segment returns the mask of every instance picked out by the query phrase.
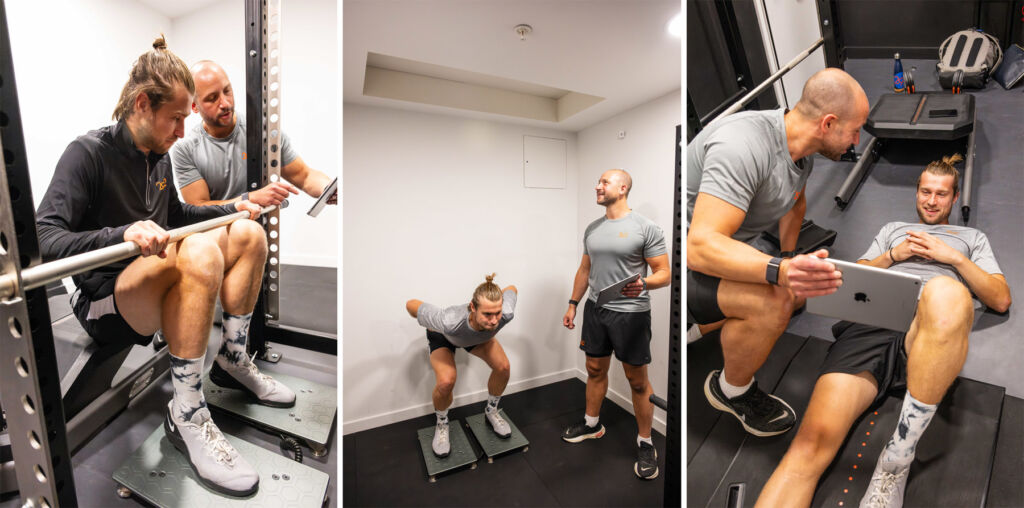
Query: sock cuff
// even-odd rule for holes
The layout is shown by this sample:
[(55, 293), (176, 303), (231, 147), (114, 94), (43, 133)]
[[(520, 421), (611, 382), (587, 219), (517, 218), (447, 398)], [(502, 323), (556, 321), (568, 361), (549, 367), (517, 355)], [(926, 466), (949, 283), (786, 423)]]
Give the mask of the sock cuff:
[(252, 311), (246, 314), (237, 315), (231, 314), (225, 311), (222, 311), (222, 319), (226, 319), (230, 318), (237, 319), (251, 319), (252, 315)]
[(910, 404), (914, 405), (918, 409), (922, 411), (928, 411), (928, 412), (936, 410), (939, 404), (927, 404), (922, 402), (917, 399), (907, 390), (906, 395), (906, 399)]

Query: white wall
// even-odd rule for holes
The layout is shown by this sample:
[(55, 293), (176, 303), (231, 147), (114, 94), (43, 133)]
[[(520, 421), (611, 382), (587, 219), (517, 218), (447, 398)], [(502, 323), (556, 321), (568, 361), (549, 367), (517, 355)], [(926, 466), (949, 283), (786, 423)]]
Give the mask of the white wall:
[[(754, 0), (762, 3), (770, 25), (778, 66), (782, 67), (821, 37), (817, 8), (814, 0)], [(779, 80), (784, 86), (786, 100), (790, 109), (797, 103), (801, 94), (803, 85), (814, 73), (825, 68), (824, 49), (821, 46)]]
[[(579, 219), (577, 225), (577, 256), (582, 255), (582, 236), (588, 224), (603, 215), (604, 208), (596, 204), (594, 187), (603, 171), (614, 168), (626, 169), (633, 178), (633, 186), (628, 201), (633, 210), (657, 223), (663, 230), (671, 262), (674, 170), (675, 158), (675, 127), (681, 123), (680, 91), (678, 90), (578, 132), (579, 158)], [(670, 298), (669, 287), (652, 291), (652, 362), (648, 368), (648, 375), (656, 394), (667, 399)], [(631, 391), (619, 364), (616, 359), (612, 364), (608, 397), (632, 413)], [(580, 378), (585, 380), (585, 357), (577, 351), (575, 363)], [(665, 433), (665, 411), (655, 409), (655, 427)], [(618, 131), (625, 131), (626, 137), (618, 140)]]
[[(521, 126), (346, 103), (344, 107), (344, 253), (345, 267), (343, 294), (343, 433), (349, 433), (432, 412), (431, 395), (435, 380), (429, 361), (424, 329), (404, 311), (405, 300), (414, 298), (445, 306), (467, 302), (473, 290), (490, 272), (496, 272), (498, 285), (516, 284), (520, 294), (515, 319), (497, 335), (512, 364), (509, 393), (576, 376), (577, 338), (560, 325), (580, 256), (576, 134)], [(567, 140), (566, 189), (529, 189), (523, 187), (523, 139), (526, 134)], [(460, 351), (456, 356), (458, 375), (455, 406), (486, 399), (486, 382), (491, 370), (479, 359)]]
[[(338, 110), (339, 70), (337, 1), (329, 0), (282, 1), (281, 31), (281, 123), (293, 146), (306, 163), (332, 177), (341, 174), (337, 146), (341, 137)], [(224, 67), (235, 89), (236, 113), (245, 117), (245, 61), (244, 2), (237, 0), (223, 0), (193, 13), (174, 19), (168, 45), (189, 65), (201, 59), (214, 60)], [(315, 219), (305, 214), (315, 200), (302, 193), (289, 199), (292, 206), (281, 214), (281, 263), (337, 267), (338, 208), (329, 206)], [(186, 120), (187, 131), (202, 121), (196, 113)]]
[(150, 49), (153, 41), (161, 32), (170, 33), (171, 21), (144, 5), (128, 0), (55, 0), (44, 2), (20, 1), (6, 2), (11, 47), (34, 201), (38, 206), (52, 177), (56, 163), (70, 142), (88, 131), (113, 123), (111, 116), (131, 65), (142, 53)]

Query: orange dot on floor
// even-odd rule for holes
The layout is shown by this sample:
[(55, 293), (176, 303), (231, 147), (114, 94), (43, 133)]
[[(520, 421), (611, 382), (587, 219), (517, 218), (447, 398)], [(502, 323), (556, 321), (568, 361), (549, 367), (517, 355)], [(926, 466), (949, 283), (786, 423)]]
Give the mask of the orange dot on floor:
[(870, 436), (870, 431), (868, 431), (867, 433), (866, 431), (866, 435)]
[(843, 493), (846, 494), (844, 493), (848, 493), (848, 489), (843, 489)]
[(858, 458), (861, 458), (862, 456), (861, 452), (860, 454), (859, 452), (857, 455)]
[(870, 421), (869, 425), (870, 423), (870, 425), (874, 425), (875, 422), (874, 421)]
[(853, 469), (857, 469), (858, 467), (857, 465), (853, 465)]
[(853, 479), (853, 478), (851, 475), (849, 478), (849, 481), (852, 481)]
[(878, 415), (878, 412), (876, 411), (875, 410), (874, 415)]
[(862, 446), (866, 446), (866, 442), (862, 442)]
[(841, 501), (839, 501), (838, 504), (839, 506), (843, 506), (845, 504)]

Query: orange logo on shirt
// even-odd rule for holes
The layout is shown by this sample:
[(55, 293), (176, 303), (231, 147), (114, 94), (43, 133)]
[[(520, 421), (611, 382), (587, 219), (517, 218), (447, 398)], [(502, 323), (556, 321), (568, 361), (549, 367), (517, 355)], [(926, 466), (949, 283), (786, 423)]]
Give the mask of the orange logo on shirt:
[(154, 184), (158, 189), (162, 191), (165, 190), (167, 183), (167, 179), (166, 177), (160, 181), (154, 183)]
[(618, 235), (620, 238), (624, 238), (628, 237), (628, 232), (619, 232)]
[(247, 154), (248, 153), (244, 152), (242, 154), (242, 160), (247, 160)]

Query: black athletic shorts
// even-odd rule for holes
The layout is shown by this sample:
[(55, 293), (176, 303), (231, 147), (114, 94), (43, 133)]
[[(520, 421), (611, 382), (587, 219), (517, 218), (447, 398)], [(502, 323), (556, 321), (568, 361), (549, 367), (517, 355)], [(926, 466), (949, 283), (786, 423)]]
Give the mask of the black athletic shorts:
[(687, 269), (687, 316), (688, 322), (694, 322), (698, 324), (706, 324), (724, 320), (725, 316), (717, 303), (717, 294), (721, 279), (699, 272)]
[(73, 310), (78, 320), (89, 336), (101, 346), (113, 344), (122, 344), (125, 348), (135, 344), (144, 345), (151, 343), (153, 335), (142, 335), (134, 331), (121, 315), (116, 305), (114, 293), (117, 275), (113, 275), (99, 286), (94, 294), (88, 297), (79, 293), (73, 304)]
[[(448, 348), (454, 354), (455, 350), (461, 346), (456, 346), (449, 341), (447, 339), (443, 334), (427, 329), (426, 333), (429, 344), (429, 350), (431, 354), (437, 349), (443, 347)], [(461, 347), (468, 352), (477, 346), (476, 345), (464, 347)]]
[(905, 390), (907, 358), (904, 346), (906, 333), (844, 321), (840, 321), (832, 327), (833, 335), (836, 339), (829, 349), (826, 357), (820, 369), (819, 376), (828, 373), (835, 372), (851, 374), (867, 371), (874, 377), (878, 385), (878, 391), (874, 403), (879, 403), (890, 390)]
[(607, 357), (614, 352), (617, 359), (625, 363), (636, 366), (650, 364), (651, 318), (650, 311), (636, 312), (620, 312), (602, 308), (595, 308), (594, 302), (587, 298), (584, 308), (582, 335), (579, 348), (589, 357)]

